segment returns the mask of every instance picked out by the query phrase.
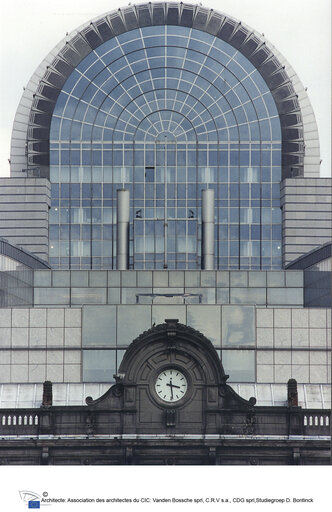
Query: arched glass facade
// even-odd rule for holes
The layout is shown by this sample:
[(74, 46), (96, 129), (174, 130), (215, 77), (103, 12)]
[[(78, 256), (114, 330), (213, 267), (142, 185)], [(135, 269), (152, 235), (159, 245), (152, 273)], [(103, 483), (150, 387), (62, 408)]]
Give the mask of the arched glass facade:
[(261, 75), (241, 52), (224, 41), (206, 32), (181, 26), (148, 26), (126, 32), (103, 43), (85, 57), (69, 76), (59, 95), (53, 112), (50, 135), (50, 164), (52, 188), (52, 208), (50, 212), (50, 262), (53, 268), (116, 268), (116, 192), (123, 187), (130, 191), (130, 269), (195, 269), (201, 267), (201, 192), (208, 187), (215, 190), (215, 268), (252, 269), (276, 269), (281, 267), (281, 217), (280, 213), (281, 135), (279, 116), (273, 96)]

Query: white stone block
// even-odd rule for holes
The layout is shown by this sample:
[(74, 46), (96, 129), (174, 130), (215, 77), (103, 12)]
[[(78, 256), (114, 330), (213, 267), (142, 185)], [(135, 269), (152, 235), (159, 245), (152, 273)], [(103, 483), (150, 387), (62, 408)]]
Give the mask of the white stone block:
[(64, 381), (63, 374), (63, 365), (59, 364), (55, 365), (47, 365), (46, 370), (46, 376), (47, 380), (49, 380), (55, 383), (56, 382), (62, 382)]
[(41, 327), (39, 328), (30, 328), (29, 334), (30, 338), (29, 343), (30, 347), (46, 347), (46, 328)]
[(11, 327), (11, 309), (2, 309), (1, 307), (0, 312), (0, 327), (2, 328), (7, 327)]
[(65, 309), (65, 327), (81, 327), (81, 308), (75, 308), (71, 309), (67, 308), (69, 309)]
[(29, 309), (25, 309), (21, 308), (23, 309), (13, 309), (12, 312), (12, 326), (15, 327), (28, 327), (29, 323)]
[(28, 328), (13, 327), (12, 332), (12, 347), (28, 347)]
[(46, 351), (44, 350), (31, 350), (29, 353), (29, 365), (34, 365), (45, 364), (46, 362)]
[(81, 365), (67, 364), (64, 367), (64, 378), (65, 382), (80, 382), (81, 380)]
[(303, 364), (304, 365), (309, 365), (309, 351), (302, 350), (300, 351), (295, 351), (295, 349), (292, 353), (292, 364), (299, 365)]
[(305, 365), (301, 364), (300, 365), (294, 364), (296, 365), (292, 365), (292, 378), (297, 379), (295, 380), (299, 383), (308, 383), (309, 381), (309, 365)]
[(275, 364), (280, 365), (280, 364), (284, 364), (288, 365), (291, 364), (292, 360), (291, 355), (291, 351), (285, 350), (287, 351), (281, 351), (275, 350), (274, 357)]
[(274, 331), (274, 345), (276, 348), (279, 347), (290, 347), (291, 345), (291, 329), (287, 328), (275, 328)]
[[(0, 361), (0, 365), (3, 365), (10, 364), (11, 358), (11, 351), (9, 350), (1, 350), (0, 355), (1, 353)], [(1, 384), (1, 380), (0, 378), (0, 382)]]
[(312, 365), (310, 367), (310, 383), (317, 383), (322, 384), (327, 383), (327, 366), (319, 365), (316, 366)]
[(57, 309), (53, 308), (55, 309), (47, 309), (47, 327), (64, 327), (64, 309), (61, 308)]
[(28, 365), (11, 365), (11, 382), (14, 383), (23, 383), (28, 381)]
[[(29, 382), (39, 383), (40, 382), (44, 382), (46, 379), (46, 365), (40, 364), (32, 364), (34, 365), (29, 365)], [(40, 398), (40, 403), (42, 400), (42, 395)]]
[(63, 354), (63, 350), (47, 350), (47, 365), (52, 365), (63, 364), (63, 358), (64, 360)]
[(28, 354), (29, 354), (28, 350), (13, 350), (12, 353), (11, 363), (14, 364), (27, 364), (28, 362)]
[(70, 364), (81, 364), (81, 351), (79, 350), (65, 350), (64, 353), (64, 361), (65, 365)]
[(258, 350), (257, 353), (257, 364), (273, 364), (273, 353), (272, 349), (271, 351)]
[(257, 335), (257, 347), (273, 347), (273, 329), (271, 328), (257, 328), (256, 337)]
[(291, 370), (292, 366), (290, 365), (275, 365), (275, 382), (278, 383), (287, 383), (288, 381), (291, 377)]
[(11, 347), (11, 328), (9, 327), (0, 327), (0, 346), (1, 348), (5, 347), (7, 348)]
[(272, 383), (274, 382), (273, 370), (273, 366), (271, 365), (257, 365), (257, 382)]
[(64, 342), (64, 329), (59, 327), (49, 327), (51, 328), (47, 328), (47, 345), (48, 347), (53, 346), (63, 346)]
[(257, 327), (265, 327), (272, 328), (273, 326), (273, 309), (266, 309), (258, 308), (256, 309), (257, 321)]
[(306, 328), (308, 327), (309, 319), (309, 310), (307, 309), (302, 309), (298, 308), (300, 309), (293, 309), (292, 312), (292, 328)]
[(324, 309), (316, 309), (314, 308), (309, 310), (309, 317), (310, 327), (313, 328), (326, 328), (326, 310)]
[(274, 327), (279, 327), (277, 328), (286, 327), (291, 327), (291, 309), (285, 308), (281, 308), (279, 309), (275, 308), (274, 311)]
[(309, 345), (309, 330), (305, 328), (304, 329), (298, 328), (293, 328), (292, 331), (292, 346), (297, 347), (308, 347)]
[(65, 345), (68, 346), (81, 346), (81, 329), (79, 328), (65, 328)]
[(327, 352), (323, 351), (311, 351), (310, 356), (310, 363), (313, 365), (326, 365), (327, 363)]
[(8, 365), (1, 364), (0, 367), (0, 382), (3, 383), (9, 383), (10, 381), (10, 366)]
[(46, 327), (46, 309), (44, 308), (38, 308), (34, 309), (30, 309), (30, 327)]
[(309, 331), (310, 343), (310, 347), (320, 347), (325, 348), (327, 345), (327, 336), (330, 331), (325, 329), (321, 329), (317, 328), (318, 329), (310, 329)]

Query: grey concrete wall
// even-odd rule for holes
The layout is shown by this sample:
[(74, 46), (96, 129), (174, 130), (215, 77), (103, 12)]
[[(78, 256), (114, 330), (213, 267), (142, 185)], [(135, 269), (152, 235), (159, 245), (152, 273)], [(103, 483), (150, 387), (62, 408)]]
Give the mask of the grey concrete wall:
[(6, 239), (11, 243), (17, 246), (20, 246), (46, 261), (48, 261), (48, 224), (50, 203), (51, 199), (50, 194), (50, 183), (47, 179), (39, 178), (25, 178), (0, 178), (0, 236)]
[(331, 241), (332, 235), (332, 182), (331, 178), (291, 178), (283, 180), (281, 184), (281, 199), (283, 231), (283, 265), (285, 266), (311, 250), (327, 242)]

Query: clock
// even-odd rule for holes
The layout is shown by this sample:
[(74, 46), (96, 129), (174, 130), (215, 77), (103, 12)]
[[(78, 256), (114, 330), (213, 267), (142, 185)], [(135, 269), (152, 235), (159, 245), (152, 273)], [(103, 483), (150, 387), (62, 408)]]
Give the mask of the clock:
[(155, 384), (155, 390), (159, 398), (165, 402), (170, 403), (178, 402), (180, 400), (184, 397), (187, 391), (188, 385), (187, 380), (184, 374), (180, 371), (176, 369), (172, 368), (168, 368), (159, 373), (156, 379)]

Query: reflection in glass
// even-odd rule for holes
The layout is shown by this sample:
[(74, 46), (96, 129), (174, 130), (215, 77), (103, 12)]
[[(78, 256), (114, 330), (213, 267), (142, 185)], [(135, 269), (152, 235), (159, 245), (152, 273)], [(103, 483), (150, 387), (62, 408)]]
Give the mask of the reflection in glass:
[(102, 345), (111, 346), (116, 346), (116, 306), (83, 306), (82, 341), (83, 346), (98, 346)]
[(252, 306), (230, 306), (222, 306), (222, 344), (225, 346), (240, 346), (242, 345), (255, 346), (255, 308)]
[(243, 350), (223, 350), (222, 353), (222, 362), (225, 372), (225, 373), (229, 375), (229, 382), (255, 382), (255, 351)]
[[(281, 151), (281, 135), (279, 118), (273, 97), (262, 77), (251, 63), (237, 50), (225, 42), (207, 33), (185, 27), (155, 26), (130, 31), (103, 43), (83, 59), (69, 77), (59, 95), (52, 118), (50, 147), (52, 194), (50, 245), (51, 264), (55, 269), (64, 265), (63, 257), (68, 258), (72, 269), (85, 268), (114, 268), (116, 250), (115, 243), (102, 246), (104, 240), (115, 240), (116, 233), (107, 234), (102, 225), (116, 223), (116, 190), (125, 186), (131, 193), (131, 219), (140, 218), (143, 224), (161, 222), (166, 226), (173, 220), (177, 227), (172, 233), (152, 231), (145, 245), (130, 239), (130, 268), (200, 268), (200, 256), (196, 232), (189, 238), (188, 226), (182, 231), (180, 223), (191, 218), (200, 226), (200, 204), (202, 188), (213, 187), (216, 191), (216, 242), (215, 267), (240, 269), (281, 268), (279, 190)], [(275, 224), (275, 230), (265, 230), (264, 239), (268, 244), (261, 242), (260, 222), (267, 227)], [(235, 225), (233, 231), (223, 229), (229, 221)], [(59, 239), (79, 242), (67, 245), (59, 244)], [(219, 245), (221, 239), (233, 243)], [(271, 197), (275, 203), (271, 214)], [(99, 242), (88, 246), (92, 239)], [(100, 229), (91, 229), (97, 223)], [(148, 234), (144, 227), (142, 237)], [(239, 229), (239, 222), (246, 226)]]
[(88, 350), (83, 350), (83, 382), (111, 382), (115, 381), (113, 376), (116, 372), (116, 350), (96, 350), (92, 351)]

